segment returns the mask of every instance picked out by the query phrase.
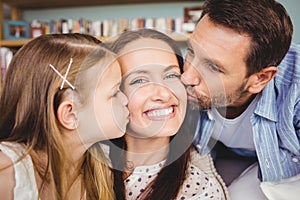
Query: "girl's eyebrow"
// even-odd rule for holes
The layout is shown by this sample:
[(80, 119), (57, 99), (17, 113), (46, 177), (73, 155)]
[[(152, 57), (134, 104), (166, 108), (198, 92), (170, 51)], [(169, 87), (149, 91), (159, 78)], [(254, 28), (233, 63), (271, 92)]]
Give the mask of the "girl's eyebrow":
[(121, 82), (119, 82), (115, 84), (112, 88), (113, 89), (119, 88), (121, 84)]

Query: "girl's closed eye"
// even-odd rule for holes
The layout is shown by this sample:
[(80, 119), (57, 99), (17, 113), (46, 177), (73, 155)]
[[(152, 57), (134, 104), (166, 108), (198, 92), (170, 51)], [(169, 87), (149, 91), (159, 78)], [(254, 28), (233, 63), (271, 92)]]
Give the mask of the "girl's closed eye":
[(121, 91), (119, 87), (113, 94), (112, 97), (116, 97)]

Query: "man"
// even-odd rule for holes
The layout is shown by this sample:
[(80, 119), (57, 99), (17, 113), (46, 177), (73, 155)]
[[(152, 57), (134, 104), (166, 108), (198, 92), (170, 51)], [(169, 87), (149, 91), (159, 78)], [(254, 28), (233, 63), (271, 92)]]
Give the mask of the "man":
[[(283, 6), (273, 0), (207, 0), (204, 5), (203, 13), (189, 41), (182, 80), (186, 85), (191, 108), (200, 110), (195, 139), (195, 144), (200, 154), (212, 153), (217, 169), (227, 184), (231, 199), (294, 199), (299, 198), (300, 192), (300, 64), (300, 45), (291, 44), (293, 28), (291, 21)], [(239, 174), (233, 174), (230, 169), (241, 168)]]

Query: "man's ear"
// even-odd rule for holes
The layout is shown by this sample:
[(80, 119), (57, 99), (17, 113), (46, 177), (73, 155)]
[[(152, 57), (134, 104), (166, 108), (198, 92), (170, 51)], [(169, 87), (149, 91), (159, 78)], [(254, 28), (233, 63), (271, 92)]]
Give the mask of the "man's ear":
[(64, 100), (59, 106), (57, 110), (57, 116), (59, 121), (63, 127), (69, 130), (72, 130), (76, 129), (77, 125), (77, 119), (76, 115), (74, 111), (74, 102), (73, 102), (69, 100)]
[(270, 66), (270, 67), (263, 68), (262, 70), (250, 76), (251, 82), (250, 87), (249, 85), (248, 91), (253, 94), (256, 94), (262, 91), (264, 87), (268, 84), (271, 79), (274, 78), (278, 70), (278, 68), (274, 66)]

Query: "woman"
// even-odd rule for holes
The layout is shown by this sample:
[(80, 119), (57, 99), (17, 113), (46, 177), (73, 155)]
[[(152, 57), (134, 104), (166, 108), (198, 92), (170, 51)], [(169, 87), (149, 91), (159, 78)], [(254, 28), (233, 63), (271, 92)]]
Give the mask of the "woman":
[(172, 39), (157, 31), (144, 29), (146, 30), (128, 31), (121, 35), (112, 45), (113, 51), (117, 53), (121, 68), (123, 79), (121, 87), (129, 99), (128, 106), (130, 114), (130, 121), (127, 127), (125, 136), (119, 139), (113, 140), (116, 145), (111, 147), (110, 155), (114, 169), (115, 181), (114, 187), (117, 199), (223, 199), (222, 189), (217, 181), (205, 173), (190, 162), (192, 148), (192, 136), (188, 133), (188, 129), (183, 123), (185, 116), (187, 100), (186, 91), (180, 80), (183, 63), (180, 50)]
[(119, 89), (121, 78), (120, 66), (115, 60), (115, 56), (100, 44), (100, 41), (91, 36), (80, 34), (61, 34), (59, 35), (44, 35), (32, 40), (21, 48), (13, 58), (7, 72), (0, 101), (0, 194), (3, 199), (88, 199), (114, 199), (112, 177), (107, 160), (98, 142), (104, 140), (123, 136), (128, 121), (127, 98)]

